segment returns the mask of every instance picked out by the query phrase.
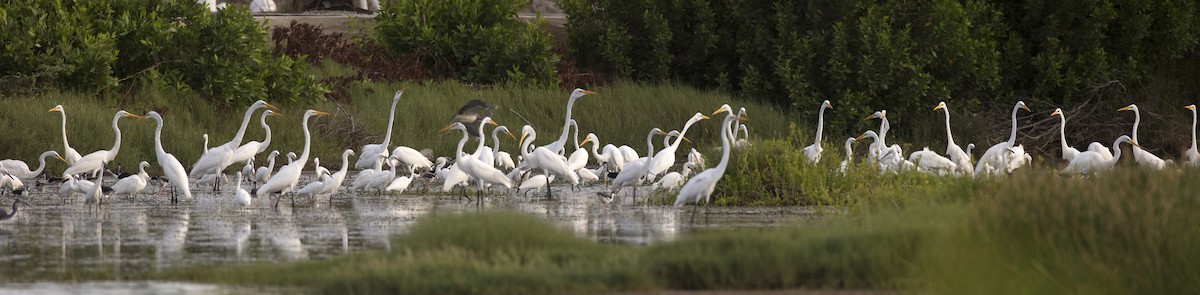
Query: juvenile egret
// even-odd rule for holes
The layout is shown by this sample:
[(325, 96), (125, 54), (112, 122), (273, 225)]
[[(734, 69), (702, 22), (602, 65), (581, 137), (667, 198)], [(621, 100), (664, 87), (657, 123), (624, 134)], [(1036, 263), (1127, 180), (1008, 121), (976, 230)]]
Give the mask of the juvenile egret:
[[(610, 183), (606, 192), (597, 193), (605, 203), (611, 202), (622, 188), (632, 186), (634, 187), (633, 194), (636, 198), (636, 186), (648, 173), (648, 163), (651, 159), (649, 157), (638, 158), (627, 163), (618, 174)], [(668, 133), (664, 132), (658, 128), (653, 128), (648, 134), (646, 140), (648, 151), (648, 155), (654, 155), (652, 140), (655, 135), (667, 135)], [(727, 139), (730, 136), (720, 136)]]
[(49, 112), (60, 112), (62, 118), (61, 122), (62, 135), (64, 147), (64, 152), (62, 155), (68, 166), (72, 165), (82, 157), (80, 153), (70, 146), (67, 138), (66, 123), (66, 117), (65, 110), (62, 105), (58, 105), (48, 111)]
[(734, 136), (735, 139), (732, 145), (734, 148), (739, 149), (745, 148), (750, 146), (748, 129), (747, 125), (743, 124), (738, 127), (738, 132), (735, 133), (742, 137)]
[(671, 191), (677, 189), (683, 185), (692, 172), (693, 164), (689, 162), (684, 164), (680, 172), (671, 172), (666, 174), (657, 182), (652, 185), (652, 189), (658, 189)]
[(1167, 162), (1160, 158), (1141, 148), (1140, 144), (1142, 144), (1138, 136), (1138, 127), (1140, 123), (1140, 112), (1138, 108), (1134, 103), (1118, 110), (1121, 111), (1133, 111), (1135, 114), (1135, 122), (1133, 126), (1132, 135), (1133, 141), (1139, 144), (1132, 147), (1132, 153), (1136, 161), (1141, 167), (1153, 170), (1160, 170), (1166, 167)]
[(382, 173), (383, 169), (382, 166), (386, 157), (381, 154), (375, 156), (381, 158), (372, 168), (361, 170), (355, 175), (355, 178), (351, 185), (351, 189), (355, 190), (366, 191), (370, 187), (369, 185), (372, 181), (377, 173)]
[(199, 160), (194, 164), (189, 172), (189, 177), (197, 178), (207, 174), (221, 174), (225, 168), (233, 163), (234, 155), (237, 148), (240, 147), (247, 127), (256, 109), (265, 108), (276, 108), (262, 100), (258, 100), (249, 107), (245, 113), (241, 124), (233, 139), (226, 143), (208, 150), (203, 154)]
[[(529, 145), (536, 139), (536, 133), (532, 126), (526, 125), (522, 129), (522, 137), (518, 140), (520, 144), (523, 159), (524, 159), (523, 165), (527, 164), (531, 168), (538, 168), (543, 170), (543, 174), (553, 174), (566, 180), (572, 185), (578, 185), (579, 181), (578, 177), (568, 166), (564, 158), (552, 150), (544, 146), (536, 148), (529, 152)], [(552, 190), (548, 184), (547, 189), (547, 198), (549, 198)]]
[[(304, 146), (301, 154), (298, 159), (280, 168), (268, 181), (258, 188), (256, 195), (262, 196), (274, 193), (284, 194), (290, 191), (297, 183), (304, 166), (307, 164), (310, 153), (311, 141), (311, 136), (308, 125), (308, 119), (314, 116), (321, 116), (328, 115), (328, 113), (310, 109), (305, 112), (302, 121), (302, 129), (305, 137)], [(278, 198), (273, 206), (278, 206)]]
[(945, 116), (945, 122), (947, 138), (947, 145), (946, 154), (950, 160), (956, 164), (956, 173), (969, 176), (974, 174), (974, 169), (971, 161), (971, 157), (957, 145), (953, 138), (950, 121), (950, 115), (947, 104), (944, 102), (940, 102), (934, 109), (934, 111), (941, 109)]
[(237, 186), (235, 192), (234, 199), (235, 203), (243, 207), (249, 206), (251, 202), (251, 197), (248, 191), (242, 188), (242, 182), (243, 176), (241, 172), (238, 172), (236, 177), (237, 181)]
[(1067, 167), (1060, 172), (1062, 174), (1077, 174), (1092, 175), (1112, 169), (1119, 159), (1121, 155), (1121, 151), (1119, 147), (1119, 143), (1128, 143), (1135, 147), (1139, 146), (1138, 142), (1127, 135), (1122, 135), (1113, 143), (1112, 150), (1114, 153), (1110, 155), (1102, 155), (1101, 152), (1091, 150), (1082, 152), (1078, 155), (1069, 163)]
[(253, 181), (255, 184), (255, 189), (257, 188), (257, 184), (265, 182), (269, 179), (275, 166), (275, 158), (280, 154), (278, 150), (273, 150), (268, 157), (268, 164), (262, 167), (258, 167), (255, 171)]
[(808, 146), (803, 149), (806, 157), (811, 163), (815, 163), (819, 162), (823, 148), (821, 144), (823, 129), (823, 117), (825, 109), (833, 109), (830, 100), (824, 100), (821, 105), (819, 110), (818, 123), (814, 143)]
[(129, 197), (139, 193), (147, 187), (150, 176), (145, 172), (145, 168), (151, 165), (147, 162), (142, 160), (139, 164), (139, 173), (122, 178), (119, 180), (112, 186), (113, 190), (112, 194), (114, 197), (123, 195)]
[(349, 163), (348, 160), (350, 155), (354, 155), (354, 151), (350, 149), (345, 149), (342, 155), (342, 164), (339, 171), (332, 174), (329, 181), (323, 181), (324, 187), (319, 194), (326, 194), (331, 195), (336, 193), (343, 183), (348, 172)]
[(1191, 146), (1185, 153), (1185, 157), (1189, 165), (1195, 166), (1196, 165), (1200, 165), (1200, 152), (1198, 152), (1197, 145), (1196, 129), (1197, 127), (1197, 112), (1194, 105), (1189, 105), (1184, 107), (1192, 112), (1193, 121), (1191, 131), (1192, 138), (1192, 142)]
[[(396, 168), (400, 164), (394, 161), (385, 161), (385, 164), (389, 166), (389, 169), (377, 171), (371, 175), (371, 178), (366, 186), (366, 189), (375, 189), (378, 194), (382, 194), (383, 191), (390, 182), (396, 178)], [(391, 158), (395, 158), (394, 154)]]
[(50, 156), (54, 156), (56, 158), (65, 162), (65, 159), (61, 157), (57, 151), (47, 151), (38, 156), (40, 164), (36, 170), (30, 170), (28, 165), (24, 161), (9, 159), (0, 161), (0, 167), (6, 170), (8, 174), (21, 179), (31, 179), (36, 177), (42, 173), (45, 167), (46, 162), (45, 159)]
[(67, 168), (64, 173), (69, 174), (80, 174), (85, 173), (94, 175), (103, 169), (104, 164), (112, 161), (117, 155), (121, 146), (121, 132), (118, 125), (118, 120), (124, 117), (141, 118), (141, 117), (127, 112), (122, 109), (115, 114), (111, 124), (115, 135), (114, 146), (109, 150), (102, 150), (91, 153), (80, 158)]
[[(727, 136), (722, 136), (722, 157), (719, 163), (715, 167), (703, 171), (690, 179), (680, 190), (674, 203), (675, 206), (681, 206), (689, 202), (698, 203), (701, 198), (705, 199), (705, 203), (709, 203), (709, 199), (715, 188), (716, 183), (721, 179), (728, 165), (730, 154), (730, 140)], [(728, 105), (724, 105), (713, 114), (724, 112), (728, 113), (723, 121), (720, 134), (725, 134), (731, 129), (731, 123), (735, 120), (744, 120), (745, 118), (734, 115)]]
[(155, 132), (155, 153), (160, 166), (164, 174), (172, 186), (172, 203), (177, 203), (178, 199), (176, 198), (177, 190), (183, 193), (186, 199), (192, 199), (191, 192), (189, 186), (189, 180), (183, 167), (174, 155), (168, 153), (163, 150), (161, 136), (163, 125), (163, 119), (156, 111), (150, 111), (144, 118), (150, 118), (155, 120), (157, 125)]
[(299, 196), (308, 196), (315, 199), (320, 192), (325, 186), (324, 182), (329, 179), (329, 175), (321, 172), (316, 172), (317, 179), (307, 184), (294, 192)]
[[(1011, 115), (1011, 132), (1008, 141), (998, 143), (990, 147), (980, 158), (975, 167), (975, 175), (984, 174), (984, 165), (997, 169), (1009, 166), (1007, 162), (1009, 158), (1003, 155), (1012, 152), (1008, 149), (1015, 146), (1017, 130), (1017, 124), (1016, 117), (1018, 110), (1023, 109), (1032, 112), (1023, 101), (1018, 101), (1013, 108)], [(990, 169), (988, 171), (995, 171)]]
[(675, 155), (679, 145), (682, 141), (686, 140), (685, 134), (692, 125), (700, 121), (710, 118), (700, 113), (695, 113), (690, 119), (686, 121), (682, 130), (673, 142), (669, 145), (664, 146), (662, 150), (658, 151), (650, 161), (647, 168), (647, 175), (657, 175), (663, 173), (675, 164)]
[(375, 167), (377, 161), (389, 156), (389, 151), (390, 143), (395, 116), (396, 107), (405, 89), (396, 91), (391, 104), (388, 126), (383, 142), (378, 144), (370, 144), (362, 146), (360, 150), (359, 157), (355, 165), (355, 169), (361, 170)]
[[(271, 143), (272, 137), (272, 131), (266, 120), (268, 116), (275, 115), (275, 112), (271, 110), (266, 110), (261, 114), (260, 124), (265, 132), (265, 137), (262, 142), (256, 141), (251, 141), (241, 145), (235, 151), (232, 159), (232, 163), (241, 163), (253, 159), (254, 156), (263, 152), (268, 148)], [(252, 173), (244, 172), (248, 176)]]
[(568, 138), (569, 126), (571, 119), (573, 106), (577, 99), (589, 94), (593, 95), (597, 93), (577, 88), (572, 93), (569, 98), (567, 104), (563, 128), (558, 140), (544, 146), (543, 147), (556, 154), (562, 155), (564, 151)]
[(844, 175), (848, 168), (849, 164), (852, 160), (852, 151), (853, 153), (852, 145), (857, 139), (853, 137), (849, 137), (845, 142), (845, 146), (846, 156), (844, 160), (840, 163), (837, 172)]

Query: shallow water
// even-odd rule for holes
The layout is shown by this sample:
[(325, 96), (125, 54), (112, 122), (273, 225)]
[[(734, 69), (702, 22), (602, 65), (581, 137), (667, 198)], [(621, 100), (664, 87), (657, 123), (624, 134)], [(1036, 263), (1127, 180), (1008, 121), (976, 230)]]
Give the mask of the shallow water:
[[(681, 234), (701, 228), (726, 227), (767, 227), (794, 223), (815, 217), (821, 209), (806, 207), (779, 208), (703, 207), (693, 216), (693, 207), (637, 205), (623, 192), (617, 203), (603, 204), (594, 195), (603, 188), (595, 185), (574, 192), (567, 187), (555, 187), (555, 200), (544, 200), (544, 191), (528, 194), (495, 192), (482, 202), (470, 202), (455, 195), (420, 192), (422, 185), (417, 181), (410, 190), (401, 195), (352, 194), (344, 192), (335, 196), (331, 204), (328, 197), (311, 202), (301, 200), (293, 207), (288, 197), (283, 198), (277, 208), (272, 208), (267, 198), (256, 198), (251, 208), (240, 208), (233, 203), (231, 191), (218, 194), (196, 194), (195, 199), (175, 204), (168, 203), (166, 193), (109, 200), (99, 208), (83, 204), (81, 196), (65, 202), (56, 195), (57, 185), (48, 186), (23, 198), (27, 203), (14, 218), (0, 223), (0, 264), (5, 265), (0, 272), (11, 280), (36, 280), (66, 273), (104, 272), (119, 278), (151, 273), (174, 267), (198, 265), (219, 265), (259, 261), (285, 261), (323, 258), (370, 250), (391, 250), (391, 236), (402, 234), (418, 219), (427, 214), (496, 210), (518, 211), (537, 216), (571, 230), (581, 236), (605, 243), (640, 245), (677, 239)], [(206, 285), (161, 285), (162, 288), (186, 288), (174, 293), (192, 293), (189, 288), (201, 288), (199, 293), (222, 293), (216, 289), (209, 292)], [(74, 284), (66, 284), (60, 293), (72, 293)], [(0, 197), (0, 203), (10, 205), (14, 197)], [(0, 288), (0, 292), (20, 292), (9, 286)], [(197, 193), (211, 190), (207, 188), (192, 188)], [(641, 190), (638, 198), (649, 194), (649, 190)]]

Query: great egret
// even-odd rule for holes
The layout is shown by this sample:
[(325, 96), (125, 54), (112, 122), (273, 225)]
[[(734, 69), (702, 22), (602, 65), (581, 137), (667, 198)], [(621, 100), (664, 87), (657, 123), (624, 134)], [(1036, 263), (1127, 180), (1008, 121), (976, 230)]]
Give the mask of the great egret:
[(880, 110), (865, 118), (864, 120), (877, 119), (881, 120), (879, 131), (874, 138), (874, 141), (868, 146), (868, 162), (873, 163), (878, 163), (887, 151), (888, 147), (886, 144), (886, 134), (890, 128), (890, 123), (886, 117), (887, 110)]
[(960, 147), (956, 143), (953, 138), (950, 121), (950, 115), (947, 104), (944, 102), (940, 102), (934, 109), (934, 111), (941, 109), (945, 116), (945, 122), (947, 138), (947, 145), (946, 154), (950, 160), (956, 164), (956, 173), (964, 175), (974, 175), (974, 170), (970, 156)]
[(853, 153), (852, 145), (857, 139), (853, 137), (849, 137), (845, 142), (845, 146), (846, 156), (844, 160), (839, 164), (839, 168), (837, 170), (838, 173), (844, 175), (848, 168), (849, 164), (852, 160), (852, 151)]
[(192, 167), (188, 175), (193, 178), (197, 178), (207, 174), (221, 174), (225, 168), (233, 163), (234, 155), (237, 148), (240, 147), (247, 127), (253, 115), (256, 110), (264, 107), (274, 109), (276, 108), (262, 100), (258, 100), (249, 107), (245, 113), (243, 120), (238, 130), (233, 139), (226, 143), (208, 150), (200, 158)]
[(45, 159), (50, 156), (54, 156), (56, 158), (65, 162), (65, 159), (61, 157), (57, 151), (47, 151), (38, 156), (40, 164), (36, 170), (30, 170), (28, 165), (24, 161), (9, 159), (0, 161), (0, 167), (6, 170), (8, 174), (21, 179), (31, 179), (36, 177), (42, 173), (45, 167), (46, 162)]
[(401, 194), (409, 187), (413, 180), (413, 176), (409, 175), (404, 176), (396, 177), (391, 183), (386, 186), (385, 191)]
[(1192, 143), (1190, 148), (1185, 152), (1185, 156), (1189, 165), (1195, 166), (1196, 165), (1200, 165), (1200, 152), (1198, 152), (1197, 145), (1196, 129), (1197, 127), (1197, 113), (1195, 105), (1189, 105), (1184, 107), (1192, 112), (1193, 121), (1191, 131), (1192, 139)]
[(972, 155), (973, 149), (977, 146), (973, 143), (969, 143), (967, 146), (966, 152), (969, 158), (973, 160), (973, 153)]
[[(104, 173), (100, 173), (93, 184), (90, 191), (84, 195), (85, 200), (85, 204), (97, 204), (97, 207), (104, 202), (102, 201), (108, 197), (105, 193), (103, 189), (103, 183)], [(107, 163), (103, 162), (101, 166)]]
[(574, 150), (567, 159), (568, 167), (571, 171), (576, 171), (585, 167), (589, 161), (588, 150), (580, 148), (582, 144), (578, 141), (579, 131), (577, 122), (573, 119), (570, 120), (570, 125), (574, 130), (573, 136)]
[(1140, 112), (1138, 108), (1134, 103), (1118, 110), (1121, 111), (1133, 111), (1135, 114), (1135, 122), (1133, 126), (1132, 137), (1133, 141), (1139, 144), (1132, 147), (1132, 153), (1136, 161), (1141, 167), (1153, 170), (1162, 170), (1167, 164), (1167, 162), (1160, 158), (1142, 149), (1140, 145), (1144, 141), (1140, 141), (1138, 134), (1138, 127), (1140, 123)]
[[(708, 169), (701, 172), (687, 181), (681, 189), (674, 203), (675, 206), (681, 206), (689, 202), (698, 203), (702, 197), (706, 203), (709, 203), (709, 199), (714, 190), (717, 183), (722, 177), (728, 165), (730, 154), (730, 140), (727, 136), (722, 136), (722, 157), (719, 163), (713, 168)], [(743, 120), (747, 118), (734, 115), (731, 108), (727, 105), (722, 105), (713, 115), (723, 112), (728, 112), (721, 126), (721, 134), (728, 133), (734, 120)]]
[[(568, 181), (572, 185), (578, 185), (579, 179), (572, 169), (570, 170), (564, 158), (549, 148), (542, 146), (529, 151), (529, 146), (536, 138), (536, 133), (532, 126), (526, 125), (522, 129), (522, 137), (518, 140), (520, 144), (523, 159), (524, 159), (523, 165), (527, 164), (531, 168), (538, 168), (543, 170), (543, 174), (553, 174)], [(549, 198), (552, 190), (548, 184), (547, 189), (547, 198)], [(577, 92), (581, 91), (577, 89)]]
[[(396, 178), (396, 168), (400, 164), (394, 161), (385, 161), (385, 164), (389, 166), (389, 169), (377, 171), (371, 175), (371, 179), (366, 186), (366, 189), (375, 189), (378, 194), (382, 194), (383, 191), (390, 182)], [(394, 154), (391, 158), (395, 158)]]
[(1077, 149), (1068, 145), (1065, 138), (1065, 123), (1066, 125), (1065, 115), (1060, 108), (1055, 108), (1051, 115), (1052, 116), (1058, 116), (1060, 119), (1060, 138), (1061, 150), (1062, 158), (1067, 161), (1070, 162), (1081, 152)]
[(577, 99), (589, 94), (593, 95), (597, 93), (586, 90), (577, 88), (572, 93), (569, 98), (566, 106), (566, 110), (563, 128), (558, 140), (544, 146), (543, 147), (556, 154), (562, 155), (565, 149), (566, 143), (568, 139), (569, 126), (571, 119), (573, 106)]
[(113, 196), (132, 196), (144, 190), (148, 184), (150, 176), (145, 172), (145, 168), (150, 167), (149, 163), (145, 161), (141, 161), (139, 164), (139, 173), (122, 178), (113, 185)]
[(1119, 147), (1119, 143), (1128, 143), (1135, 147), (1140, 145), (1133, 139), (1127, 135), (1122, 135), (1113, 143), (1112, 150), (1114, 153), (1110, 155), (1102, 155), (1101, 152), (1091, 150), (1082, 152), (1078, 155), (1069, 163), (1067, 167), (1060, 172), (1062, 174), (1080, 174), (1091, 175), (1112, 169), (1119, 159), (1121, 155), (1121, 151)]
[[(632, 186), (634, 187), (633, 193), (636, 197), (636, 186), (648, 173), (648, 163), (650, 160), (650, 156), (647, 157), (637, 158), (627, 163), (618, 174), (610, 183), (606, 192), (597, 193), (605, 203), (613, 201), (616, 195), (622, 188)], [(667, 135), (668, 133), (664, 132), (658, 128), (653, 128), (648, 134), (646, 140), (648, 151), (648, 155), (654, 155), (652, 140), (655, 135)], [(720, 136), (724, 138), (728, 138), (728, 136)]]
[(288, 158), (288, 164), (291, 164), (297, 157), (297, 155), (293, 152), (288, 152), (286, 155), (287, 160)]
[[(261, 114), (260, 124), (265, 132), (265, 137), (262, 142), (256, 141), (251, 141), (241, 145), (235, 151), (232, 159), (232, 163), (241, 163), (252, 159), (254, 156), (263, 152), (268, 148), (271, 143), (272, 137), (272, 132), (270, 127), (266, 122), (267, 117), (276, 114), (273, 110), (266, 110)], [(246, 174), (249, 175), (248, 171)]]
[(241, 171), (241, 172), (246, 178), (250, 178), (252, 182), (254, 177), (255, 171), (255, 167), (254, 163), (255, 159), (256, 158), (252, 157), (251, 158), (247, 160)]
[(694, 148), (691, 148), (688, 154), (688, 162), (692, 163), (695, 170), (701, 170), (705, 168), (705, 159), (703, 155)]
[(66, 124), (66, 116), (64, 107), (61, 105), (57, 105), (47, 112), (60, 112), (62, 118), (61, 122), (62, 135), (64, 147), (64, 153), (62, 154), (68, 166), (72, 165), (82, 157), (80, 153), (70, 146), (67, 137)]
[(671, 144), (664, 146), (662, 150), (658, 151), (650, 161), (647, 169), (647, 175), (657, 175), (663, 173), (675, 164), (676, 152), (680, 143), (686, 140), (686, 133), (692, 125), (698, 122), (710, 118), (700, 113), (695, 113), (692, 117), (687, 120), (682, 130)]
[(397, 146), (392, 152), (393, 159), (408, 166), (411, 170), (432, 168), (433, 163), (426, 157), (417, 150), (404, 146)]
[(243, 176), (241, 172), (237, 172), (237, 186), (235, 192), (234, 199), (235, 203), (243, 207), (249, 206), (251, 202), (251, 197), (248, 191), (242, 188), (242, 182)]
[(268, 157), (268, 164), (265, 166), (259, 167), (255, 170), (254, 177), (255, 189), (257, 188), (257, 184), (266, 182), (270, 177), (275, 166), (275, 158), (281, 153), (277, 150), (273, 150)]
[[(510, 189), (513, 185), (511, 179), (507, 178), (503, 172), (496, 168), (493, 163), (486, 163), (481, 161), (477, 158), (468, 157), (459, 158), (461, 163), (460, 167), (465, 172), (475, 178), (478, 183), (479, 192), (482, 193), (485, 184), (499, 184)], [(477, 131), (481, 135), (478, 141), (478, 147), (482, 148), (486, 139), (483, 135), (483, 130), (485, 125), (490, 124), (495, 126), (499, 125), (489, 117), (483, 118)], [(464, 131), (464, 137), (468, 134)]]
[(11, 212), (6, 212), (0, 208), (0, 221), (12, 219), (18, 212), (18, 203), (27, 205), (29, 205), (19, 198), (16, 198), (13, 203), (11, 207)]
[(203, 143), (203, 147), (202, 154), (205, 152), (207, 152), (209, 148), (209, 137), (207, 133), (203, 134), (202, 133)]
[(182, 165), (175, 156), (164, 151), (162, 144), (161, 135), (164, 122), (160, 114), (154, 111), (150, 111), (144, 118), (150, 118), (155, 120), (157, 125), (155, 131), (155, 153), (160, 166), (164, 174), (172, 186), (172, 203), (177, 203), (178, 199), (176, 198), (177, 190), (182, 192), (186, 199), (192, 199), (191, 192), (189, 186), (189, 180)]
[[(314, 116), (321, 116), (328, 115), (328, 113), (310, 109), (305, 112), (302, 121), (302, 129), (304, 133), (305, 139), (304, 147), (298, 159), (280, 168), (268, 181), (258, 188), (256, 195), (261, 196), (277, 193), (281, 194), (289, 192), (297, 183), (304, 166), (307, 164), (310, 152), (311, 141), (311, 136), (308, 125), (308, 119)], [(278, 199), (273, 206), (278, 206)]]
[(354, 190), (366, 191), (374, 178), (375, 174), (382, 173), (383, 170), (382, 165), (385, 163), (386, 157), (381, 154), (375, 156), (381, 158), (372, 168), (361, 170), (357, 173), (354, 180), (351, 185), (351, 189)]
[(811, 163), (815, 163), (819, 162), (823, 148), (821, 144), (823, 129), (823, 116), (826, 109), (832, 109), (832, 103), (828, 100), (824, 100), (821, 105), (819, 110), (818, 123), (814, 143), (808, 146), (803, 149), (806, 157)]
[(24, 190), (24, 185), (22, 181), (18, 178), (10, 174), (2, 167), (0, 167), (0, 188), (10, 188), (14, 195), (19, 195), (23, 194)]
[(518, 139), (510, 132), (506, 126), (499, 126), (493, 129), (492, 135), (494, 143), (494, 145), (492, 149), (494, 166), (503, 169), (511, 169), (515, 168), (515, 163), (509, 153), (500, 150), (500, 143), (497, 131), (503, 131), (515, 141)]
[(681, 187), (690, 175), (692, 171), (693, 164), (689, 162), (683, 165), (681, 171), (667, 173), (651, 186), (652, 189), (658, 189), (672, 191)]
[(584, 142), (579, 144), (584, 147), (589, 141), (593, 144), (591, 149), (592, 155), (596, 160), (599, 163), (604, 166), (606, 172), (618, 172), (622, 166), (624, 166), (624, 156), (618, 148), (612, 144), (608, 144), (603, 147), (602, 152), (599, 148), (600, 143), (599, 143), (598, 138), (594, 133), (590, 133), (585, 136)]
[(919, 171), (926, 172), (943, 176), (949, 174), (958, 173), (958, 164), (953, 161), (934, 152), (925, 147), (923, 150), (914, 152), (909, 156), (908, 161), (913, 163)]
[(81, 174), (85, 173), (94, 175), (103, 169), (104, 164), (112, 161), (117, 155), (121, 146), (121, 132), (118, 125), (118, 120), (124, 117), (141, 118), (141, 117), (127, 112), (122, 109), (115, 114), (111, 125), (115, 135), (114, 146), (109, 150), (102, 150), (91, 153), (80, 158), (67, 168), (64, 173), (69, 174)]
[(748, 129), (747, 125), (743, 124), (738, 127), (738, 131), (734, 134), (740, 135), (742, 137), (734, 136), (735, 139), (732, 146), (736, 149), (740, 149), (745, 148), (750, 146)]
[(1012, 128), (1008, 141), (998, 143), (987, 149), (975, 166), (975, 175), (984, 174), (984, 165), (998, 169), (1009, 166), (1007, 161), (1009, 158), (1003, 155), (1012, 152), (1008, 149), (1015, 146), (1017, 130), (1017, 124), (1016, 117), (1018, 110), (1023, 109), (1032, 112), (1023, 101), (1018, 101), (1013, 108), (1011, 115), (1011, 124)]
[(389, 150), (391, 137), (394, 123), (396, 107), (405, 89), (402, 89), (395, 92), (390, 109), (388, 127), (383, 142), (378, 144), (370, 144), (362, 146), (360, 150), (359, 157), (355, 165), (355, 169), (360, 170), (376, 167), (376, 162), (381, 160), (381, 155), (383, 159), (389, 156)]
[(354, 151), (350, 149), (345, 149), (342, 155), (342, 164), (339, 171), (332, 174), (329, 181), (322, 181), (324, 185), (323, 189), (318, 193), (323, 195), (327, 194), (329, 195), (336, 194), (344, 181), (347, 174), (349, 164), (348, 160), (350, 155), (354, 155)]

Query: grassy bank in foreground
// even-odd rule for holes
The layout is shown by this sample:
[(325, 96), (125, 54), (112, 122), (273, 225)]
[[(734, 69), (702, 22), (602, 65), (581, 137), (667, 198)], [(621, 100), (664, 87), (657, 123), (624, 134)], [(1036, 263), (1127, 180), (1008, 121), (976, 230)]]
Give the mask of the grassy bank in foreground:
[[(457, 133), (440, 134), (436, 131), (445, 126), (459, 106), (471, 99), (479, 98), (503, 106), (493, 114), (497, 121), (508, 126), (518, 136), (522, 125), (530, 124), (540, 132), (535, 144), (545, 144), (558, 138), (569, 91), (502, 87), (474, 88), (453, 82), (413, 84), (395, 84), (356, 82), (348, 89), (352, 103), (324, 102), (311, 108), (331, 112), (331, 116), (310, 120), (313, 136), (312, 155), (323, 159), (326, 167), (340, 167), (340, 150), (348, 148), (357, 149), (364, 144), (381, 142), (387, 129), (388, 112), (395, 90), (408, 88), (397, 107), (392, 143), (420, 149), (432, 147), (437, 155), (450, 155), (461, 136)], [(166, 121), (163, 137), (165, 148), (190, 167), (203, 151), (202, 134), (208, 133), (211, 147), (231, 140), (238, 128), (245, 109), (220, 109), (198, 98), (183, 96), (168, 90), (151, 90), (114, 101), (99, 100), (79, 93), (53, 93), (0, 100), (0, 126), (11, 132), (0, 138), (0, 157), (25, 160), (36, 167), (36, 156), (46, 150), (62, 150), (61, 118), (58, 113), (46, 113), (54, 105), (63, 104), (67, 112), (67, 135), (71, 145), (82, 154), (113, 147), (111, 121), (114, 113), (121, 108), (140, 115), (154, 109), (163, 114)], [(753, 136), (774, 137), (784, 133), (788, 123), (786, 113), (761, 104), (732, 101), (722, 94), (674, 86), (650, 86), (632, 83), (619, 83), (593, 90), (600, 94), (580, 99), (572, 110), (584, 133), (595, 132), (603, 143), (627, 144), (643, 152), (646, 134), (651, 128), (678, 129), (695, 112), (709, 113), (721, 104), (745, 105), (750, 111)], [(123, 137), (121, 150), (114, 163), (131, 168), (144, 159), (154, 163), (153, 140), (154, 122), (123, 119), (119, 122)], [(282, 105), (284, 116), (267, 118), (274, 134), (270, 150), (300, 152), (304, 145), (300, 121), (304, 106)], [(702, 150), (719, 145), (715, 120), (709, 120), (694, 126), (687, 135)], [(243, 142), (263, 139), (264, 132), (256, 115), (250, 122)], [(49, 161), (47, 171), (55, 175), (65, 169), (62, 162)], [(505, 135), (500, 142), (505, 150), (514, 151), (517, 144)], [(258, 166), (266, 163), (265, 152), (257, 160)], [(467, 149), (475, 148), (473, 140)]]
[(1194, 269), (1200, 258), (1193, 246), (1200, 240), (1200, 189), (1190, 184), (1200, 179), (1200, 170), (1146, 174), (1141, 171), (1120, 171), (1094, 179), (1068, 179), (1033, 173), (981, 185), (937, 184), (944, 189), (883, 191), (862, 204), (872, 208), (870, 214), (851, 214), (810, 225), (780, 228), (723, 230), (691, 234), (681, 239), (644, 248), (624, 248), (593, 243), (518, 213), (488, 213), (427, 217), (416, 224), (410, 234), (396, 237), (397, 251), (360, 254), (320, 261), (170, 271), (157, 279), (176, 279), (233, 284), (302, 286), (327, 293), (547, 294), (676, 289), (705, 289), (872, 288), (947, 294), (1045, 294), (1078, 293), (1151, 294), (1200, 292), (1200, 272)]

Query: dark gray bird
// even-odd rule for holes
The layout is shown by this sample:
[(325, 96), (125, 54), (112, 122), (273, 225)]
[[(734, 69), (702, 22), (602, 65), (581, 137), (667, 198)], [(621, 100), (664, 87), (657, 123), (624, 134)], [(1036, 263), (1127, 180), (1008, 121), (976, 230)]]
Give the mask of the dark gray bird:
[(20, 203), (20, 204), (29, 205), (23, 201), (19, 198), (17, 198), (14, 202), (11, 208), (11, 212), (5, 212), (4, 210), (0, 209), (0, 221), (11, 219), (11, 218), (17, 214), (18, 208), (17, 204)]
[(479, 137), (478, 128), (484, 117), (489, 117), (492, 115), (492, 111), (500, 107), (499, 106), (489, 104), (479, 99), (475, 99), (468, 102), (461, 107), (451, 119), (451, 123), (458, 122), (465, 125), (469, 135), (473, 137)]

